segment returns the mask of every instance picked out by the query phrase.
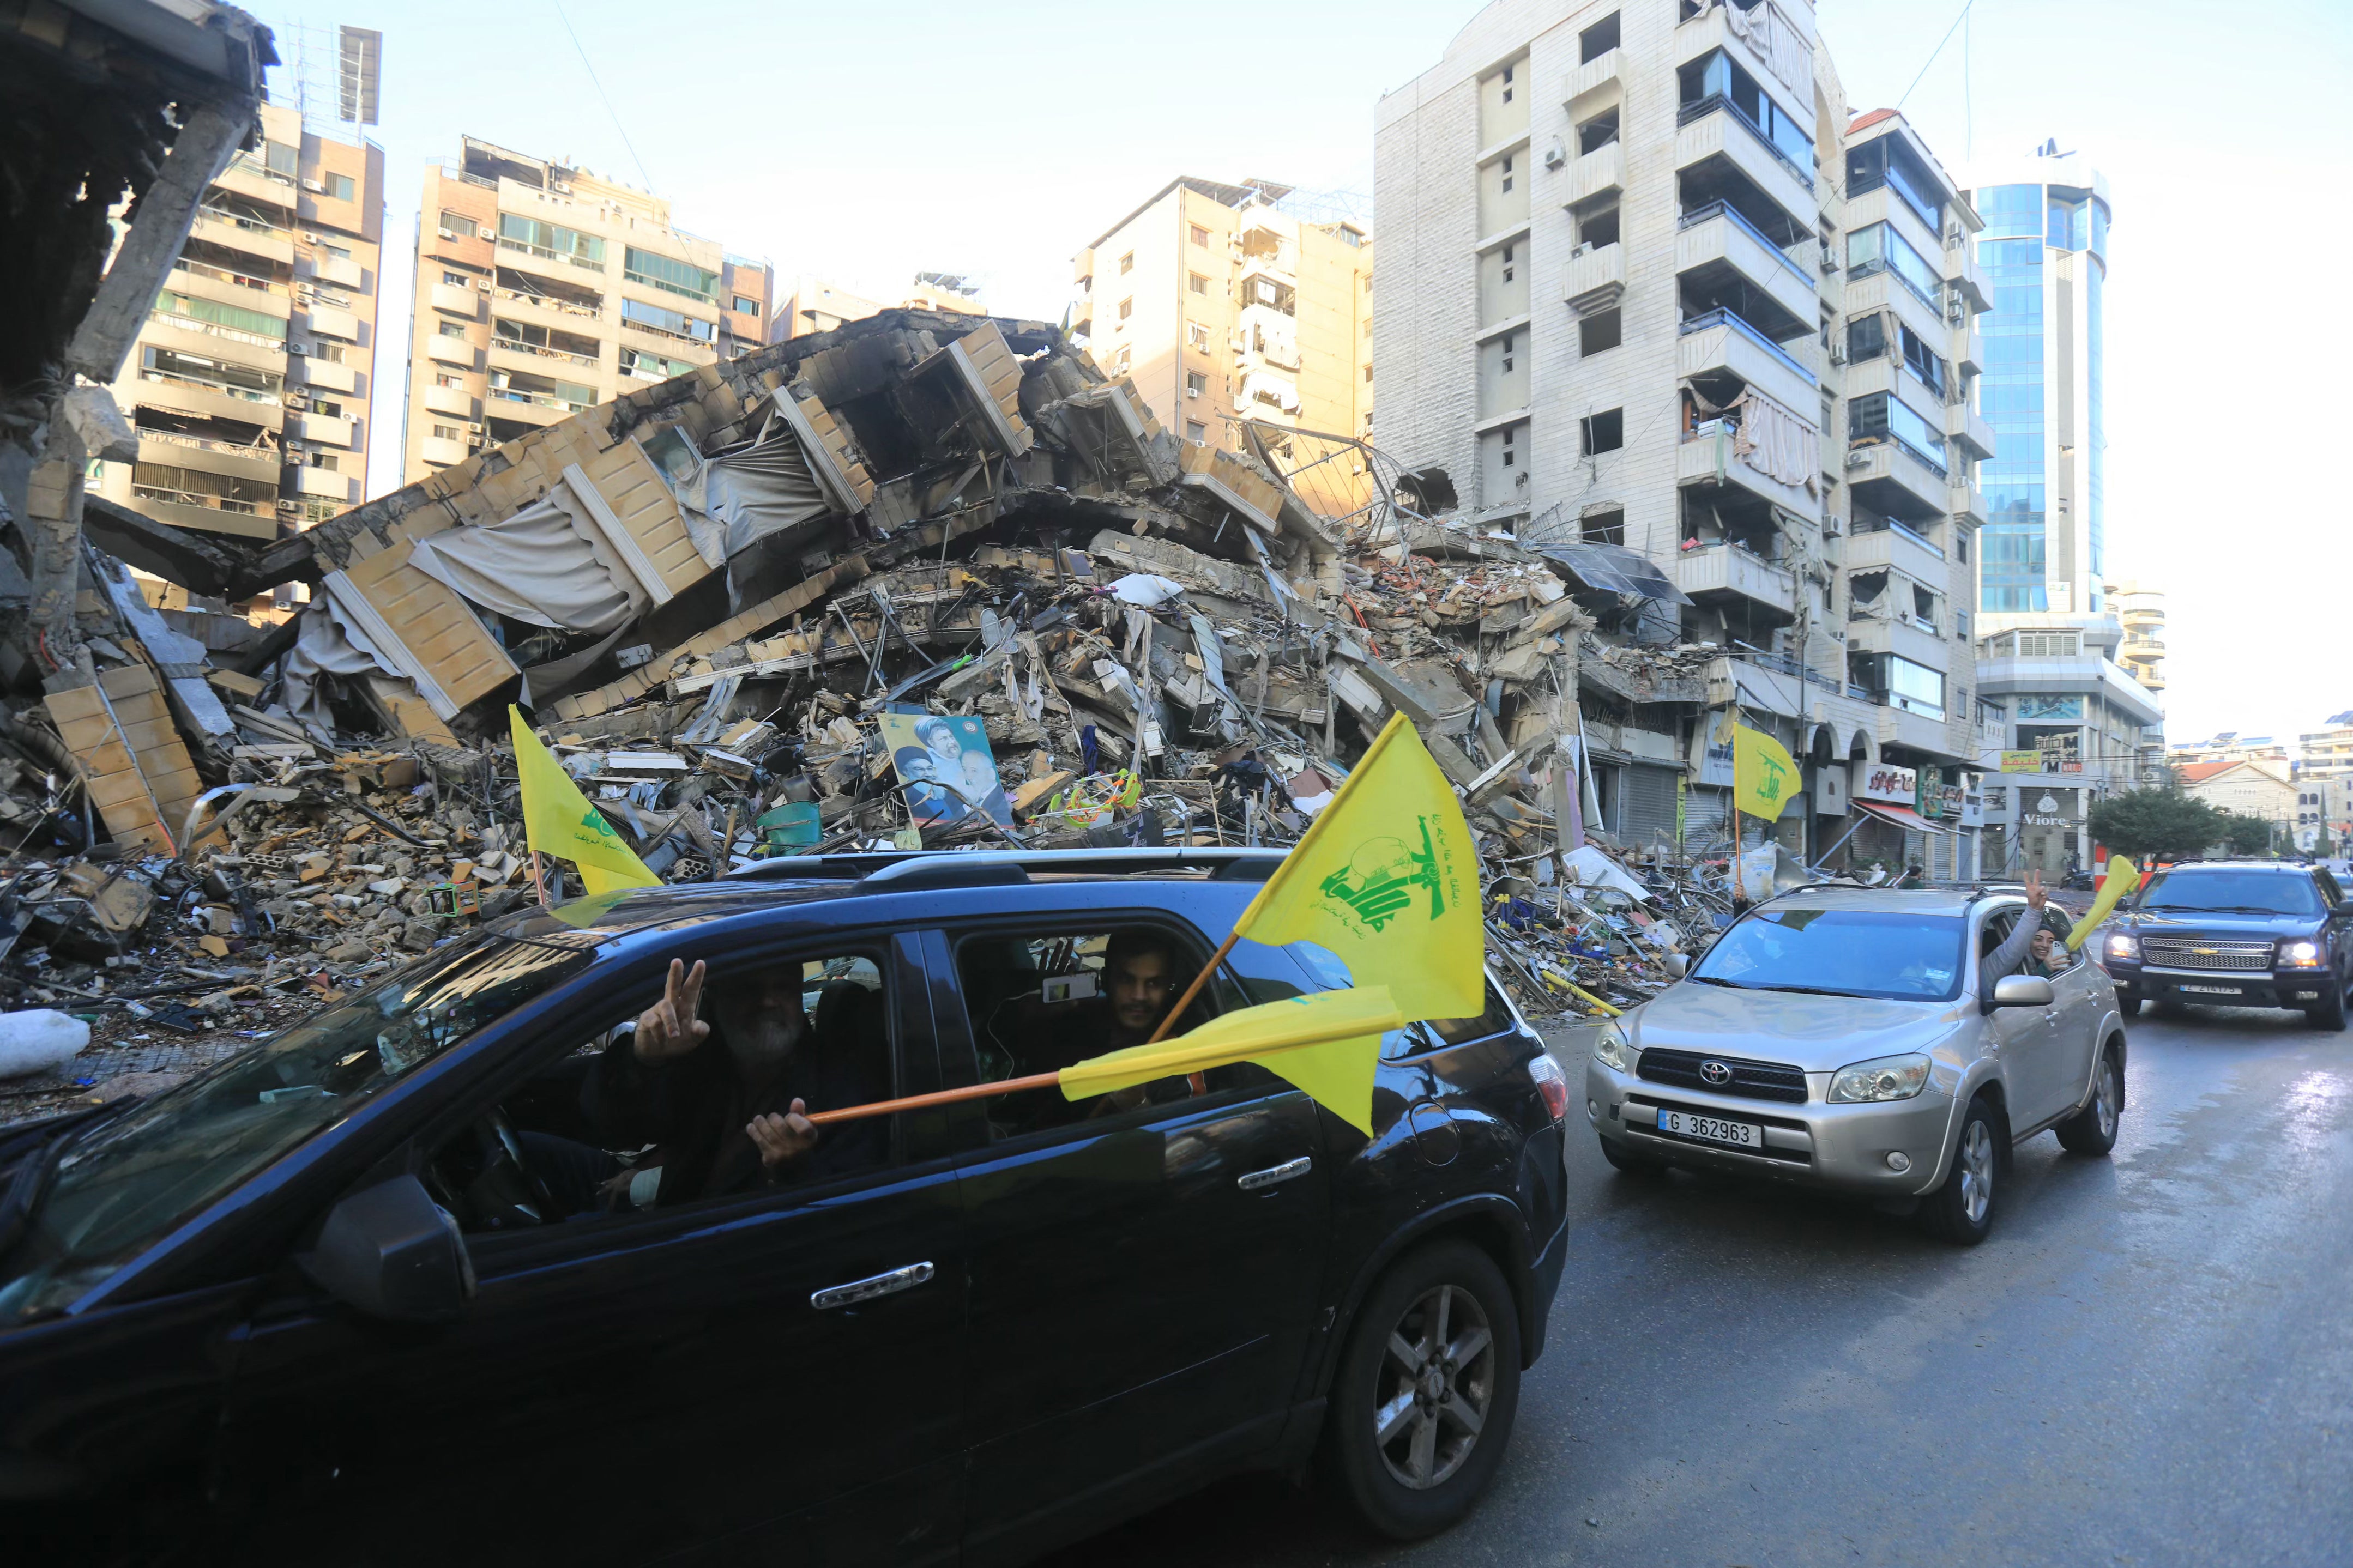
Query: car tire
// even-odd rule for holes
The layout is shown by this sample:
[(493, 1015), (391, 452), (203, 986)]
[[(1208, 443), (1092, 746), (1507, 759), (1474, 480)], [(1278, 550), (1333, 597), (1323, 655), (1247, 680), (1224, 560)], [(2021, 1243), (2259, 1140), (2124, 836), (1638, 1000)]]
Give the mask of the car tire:
[(2059, 1124), (2055, 1130), (2060, 1142), (2069, 1152), (2089, 1156), (2106, 1156), (2115, 1145), (2125, 1104), (2125, 1078), (2122, 1062), (2114, 1044), (2104, 1046), (2094, 1076), (2093, 1095), (2079, 1112)]
[(2306, 1009), (2306, 1019), (2310, 1027), (2334, 1032), (2342, 1032), (2348, 1028), (2348, 1005), (2344, 990), (2333, 983), (2337, 977), (2332, 975), (2327, 999), (2319, 1005)]
[(1522, 1369), (1516, 1303), (1501, 1270), (1485, 1252), (1465, 1241), (1449, 1239), (1418, 1249), (1394, 1264), (1373, 1288), (1358, 1311), (1336, 1372), (1323, 1438), (1325, 1474), (1369, 1527), (1395, 1540), (1415, 1540), (1440, 1531), (1462, 1518), (1486, 1489), (1503, 1458), (1515, 1416)]
[(2137, 1016), (2142, 1009), (2143, 998), (2137, 992), (2119, 988), (2116, 997), (2116, 1004), (2119, 1014), (2122, 1017), (2130, 1018)]
[(2010, 1144), (2007, 1121), (1989, 1097), (1982, 1094), (1972, 1100), (1965, 1112), (1946, 1180), (1923, 1201), (1919, 1213), (1923, 1224), (1934, 1236), (1958, 1246), (1976, 1246), (1989, 1236), (2010, 1167)]
[(1609, 1137), (1597, 1135), (1604, 1159), (1620, 1173), (1652, 1177), (1662, 1175), (1667, 1169), (1666, 1162), (1646, 1152), (1634, 1150)]

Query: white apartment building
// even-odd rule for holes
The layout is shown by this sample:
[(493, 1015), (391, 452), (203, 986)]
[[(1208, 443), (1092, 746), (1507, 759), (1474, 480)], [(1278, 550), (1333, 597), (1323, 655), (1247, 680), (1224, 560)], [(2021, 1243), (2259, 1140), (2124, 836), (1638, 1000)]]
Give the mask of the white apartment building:
[[(1975, 840), (1922, 827), (1973, 826), (1979, 726), (1974, 668), (1975, 536), (1986, 515), (1972, 474), (1993, 443), (1972, 397), (1984, 348), (1973, 322), (1989, 303), (1970, 246), (1978, 218), (1919, 136), (1891, 110), (1852, 118), (1806, 0), (1494, 0), (1458, 34), (1439, 63), (1382, 100), (1376, 114), (1376, 197), (1383, 231), (1373, 322), (1381, 449), (1409, 468), (1444, 466), (1469, 510), (1576, 573), (1581, 546), (1622, 547), (1654, 563), (1678, 592), (1666, 635), (1723, 647), (1726, 664), (1709, 698), (1776, 731), (1806, 765), (1806, 803), (1780, 826), (1785, 843), (1820, 856), (1844, 838), (1866, 859), (1924, 858), (1936, 874), (1974, 872)], [(1598, 769), (1622, 768), (1626, 814), (1666, 786), (1689, 819), (1721, 808), (1703, 736), (1717, 723), (1703, 705), (1623, 704), (1588, 680), (1586, 713), (1620, 743), (1593, 749)], [(1859, 824), (1848, 803), (1868, 776), (1886, 814)], [(1912, 778), (1910, 811), (1889, 792)]]

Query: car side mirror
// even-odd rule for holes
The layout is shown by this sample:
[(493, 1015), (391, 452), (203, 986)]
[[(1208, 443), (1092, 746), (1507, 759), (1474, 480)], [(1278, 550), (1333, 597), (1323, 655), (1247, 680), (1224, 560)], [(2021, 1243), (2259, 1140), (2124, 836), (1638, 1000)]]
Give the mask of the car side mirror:
[(1662, 965), (1670, 976), (1677, 981), (1686, 976), (1690, 966), (1690, 959), (1686, 954), (1677, 952), (1666, 954), (1662, 961)]
[(324, 1221), (314, 1250), (295, 1258), (301, 1269), (334, 1298), (373, 1317), (400, 1321), (429, 1322), (454, 1320), (475, 1293), (475, 1274), (456, 1219), (437, 1205), (415, 1175), (403, 1175), (353, 1194), (336, 1205)]
[(1993, 993), (1992, 1006), (1998, 1008), (2052, 1005), (2056, 998), (2050, 980), (2042, 976), (2012, 974), (1997, 981)]

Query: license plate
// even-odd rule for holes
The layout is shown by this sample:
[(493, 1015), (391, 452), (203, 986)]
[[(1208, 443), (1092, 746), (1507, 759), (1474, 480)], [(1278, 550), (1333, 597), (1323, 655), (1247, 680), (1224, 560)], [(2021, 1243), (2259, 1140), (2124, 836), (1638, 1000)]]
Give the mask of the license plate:
[(1664, 1133), (1751, 1149), (1762, 1147), (1761, 1126), (1676, 1110), (1661, 1110), (1657, 1113), (1657, 1130)]
[(2237, 996), (2242, 994), (2241, 988), (2233, 986), (2218, 986), (2184, 984), (2177, 987), (2179, 991), (2204, 994), (2225, 995)]

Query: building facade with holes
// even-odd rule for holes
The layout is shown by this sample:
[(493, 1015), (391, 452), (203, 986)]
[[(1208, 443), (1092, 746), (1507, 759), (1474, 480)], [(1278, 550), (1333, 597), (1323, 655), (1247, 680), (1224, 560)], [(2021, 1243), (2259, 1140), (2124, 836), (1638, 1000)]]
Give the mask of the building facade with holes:
[[(1724, 655), (1701, 703), (1639, 712), (1590, 692), (1621, 731), (1666, 735), (1689, 826), (1694, 792), (1718, 788), (1706, 742), (1726, 710), (1777, 733), (1807, 765), (1806, 802), (1778, 830), (1793, 852), (1924, 863), (1936, 875), (1974, 873), (1979, 707), (1974, 687), (1975, 537), (1985, 518), (1973, 471), (1994, 448), (1974, 399), (1983, 349), (1974, 323), (1989, 304), (1970, 242), (1979, 220), (1937, 158), (1898, 112), (1852, 113), (1807, 0), (1494, 1), (1470, 20), (1434, 67), (1383, 99), (1376, 114), (1376, 200), (1382, 216), (1382, 259), (1373, 313), (1381, 448), (1407, 468), (1442, 465), (1480, 523), (1536, 549), (1596, 543), (1639, 552), (1672, 584), (1672, 614), (1631, 634), (1717, 646)], [(1914, 805), (1865, 814), (1852, 804), (1856, 763), (1883, 764), (1915, 779)]]

